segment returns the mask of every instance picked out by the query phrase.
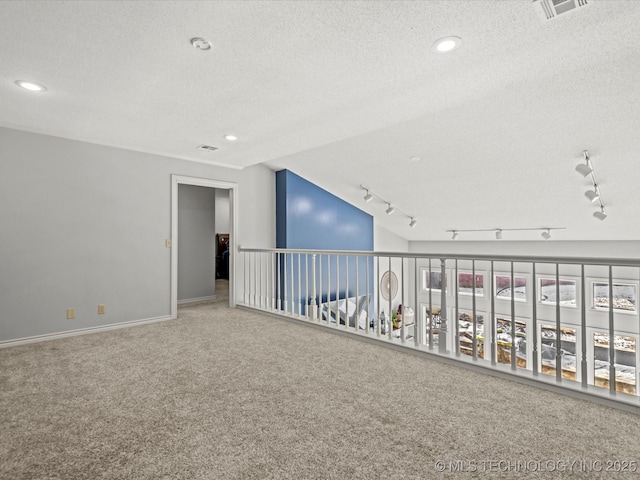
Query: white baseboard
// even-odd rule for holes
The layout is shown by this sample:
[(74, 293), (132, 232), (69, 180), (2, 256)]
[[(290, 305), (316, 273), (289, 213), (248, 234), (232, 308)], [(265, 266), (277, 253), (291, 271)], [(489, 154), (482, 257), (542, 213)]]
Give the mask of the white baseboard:
[(177, 303), (179, 305), (190, 303), (202, 302), (207, 301), (212, 301), (216, 299), (216, 295), (211, 295), (213, 296), (208, 296), (195, 298), (178, 300)]
[(140, 325), (161, 322), (174, 319), (171, 315), (153, 318), (130, 321), (101, 326), (85, 328), (55, 333), (41, 335), (10, 340), (0, 341), (0, 348), (4, 348), (27, 344), (34, 343), (63, 338), (88, 334)]

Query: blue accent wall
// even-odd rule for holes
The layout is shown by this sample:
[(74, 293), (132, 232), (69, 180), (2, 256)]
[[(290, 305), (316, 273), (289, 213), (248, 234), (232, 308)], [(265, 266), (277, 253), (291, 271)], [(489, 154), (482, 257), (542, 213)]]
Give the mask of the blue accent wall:
[(352, 250), (373, 251), (373, 217), (352, 205), (288, 170), (282, 170), (276, 173), (276, 239), (278, 248), (338, 250)]
[[(301, 177), (288, 170), (276, 171), (276, 244), (277, 248), (302, 249), (337, 250), (373, 251), (374, 239), (374, 225), (372, 216)], [(319, 259), (316, 268), (318, 290), (324, 294), (316, 300), (319, 304), (324, 300), (371, 293), (373, 289), (373, 257), (362, 258), (341, 256)], [(295, 305), (307, 298), (306, 290), (298, 292), (298, 277), (305, 284), (310, 281), (307, 274), (310, 257), (293, 255), (281, 260), (281, 282), (282, 290)], [(355, 291), (356, 270), (358, 278), (359, 293)], [(364, 280), (369, 276), (369, 284)], [(284, 285), (285, 275), (288, 281)]]

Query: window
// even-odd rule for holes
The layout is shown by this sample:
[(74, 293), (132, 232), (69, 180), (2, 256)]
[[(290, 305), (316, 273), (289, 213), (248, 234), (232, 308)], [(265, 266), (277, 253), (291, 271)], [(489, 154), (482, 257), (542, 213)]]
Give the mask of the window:
[(447, 279), (445, 274), (444, 282), (443, 283), (442, 275), (441, 271), (432, 269), (430, 273), (428, 268), (422, 268), (422, 289), (426, 291), (431, 290), (437, 291), (441, 291), (444, 287), (446, 291), (446, 283)]
[[(637, 294), (636, 284), (631, 284), (613, 283), (613, 309), (624, 312), (636, 312)], [(599, 310), (609, 310), (609, 282), (593, 282), (593, 308)]]
[(511, 364), (512, 345), (515, 343), (516, 358), (516, 365), (521, 368), (527, 368), (527, 327), (526, 322), (515, 320), (515, 332), (512, 332), (512, 324), (511, 319), (501, 318), (496, 318), (496, 329), (497, 359), (498, 363)]
[[(473, 284), (474, 276), (472, 273), (468, 273), (460, 272), (458, 275), (458, 293), (464, 295), (474, 295), (474, 286)], [(484, 296), (484, 275), (475, 273), (475, 296)]]
[(425, 304), (421, 304), (421, 313), (424, 324), (426, 327), (424, 341), (424, 345), (429, 345), (430, 341), (429, 337), (431, 336), (432, 345), (436, 347), (439, 343), (439, 334), (442, 321), (441, 318), (441, 311), (440, 307), (431, 306), (431, 315), (429, 315), (429, 306)]
[[(636, 349), (637, 343), (636, 338), (627, 336), (614, 335), (615, 361), (615, 369), (616, 391), (622, 392), (634, 395), (637, 395), (636, 382)], [(594, 385), (604, 388), (609, 388), (609, 380), (610, 376), (609, 367), (609, 334), (604, 332), (593, 332), (594, 352)]]
[[(543, 304), (556, 305), (556, 278), (551, 278), (542, 277), (538, 279), (538, 302)], [(577, 293), (576, 282), (571, 280), (559, 279), (559, 302), (561, 306), (572, 307), (577, 307)]]
[(460, 353), (473, 356), (473, 346), (475, 342), (476, 348), (477, 358), (485, 358), (484, 353), (485, 345), (484, 318), (483, 314), (476, 313), (475, 322), (475, 337), (474, 334), (473, 315), (470, 313), (459, 313), (458, 321), (459, 343), (459, 347)]
[[(495, 275), (495, 294), (496, 298), (501, 299), (510, 300), (512, 295), (511, 282), (511, 275)], [(513, 296), (516, 301), (521, 301), (526, 302), (527, 298), (526, 291), (526, 277), (513, 275)]]
[[(556, 325), (546, 325), (542, 324), (540, 328), (540, 345), (539, 349), (540, 359), (540, 368), (542, 373), (554, 376), (556, 375), (556, 358), (557, 350)], [(562, 377), (573, 380), (577, 380), (576, 345), (576, 328), (561, 327), (560, 342), (562, 366)]]

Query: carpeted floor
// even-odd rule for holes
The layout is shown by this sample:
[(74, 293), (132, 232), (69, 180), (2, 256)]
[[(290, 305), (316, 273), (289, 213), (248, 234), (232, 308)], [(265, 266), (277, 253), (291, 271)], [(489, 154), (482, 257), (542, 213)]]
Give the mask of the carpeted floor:
[(15, 347), (0, 350), (0, 479), (421, 479), (444, 478), (631, 478), (640, 466), (640, 417), (629, 413), (444, 364), (252, 312), (227, 308), (224, 300), (181, 307), (178, 320)]

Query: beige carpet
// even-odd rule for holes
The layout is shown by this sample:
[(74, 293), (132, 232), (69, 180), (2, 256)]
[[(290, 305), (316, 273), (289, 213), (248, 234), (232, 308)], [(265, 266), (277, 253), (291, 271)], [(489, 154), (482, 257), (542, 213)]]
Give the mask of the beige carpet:
[(628, 462), (640, 462), (640, 418), (636, 415), (481, 374), (275, 318), (226, 307), (223, 301), (181, 307), (178, 320), (0, 350), (0, 479), (364, 479), (500, 478), (630, 478), (636, 474), (614, 472), (633, 469)]

